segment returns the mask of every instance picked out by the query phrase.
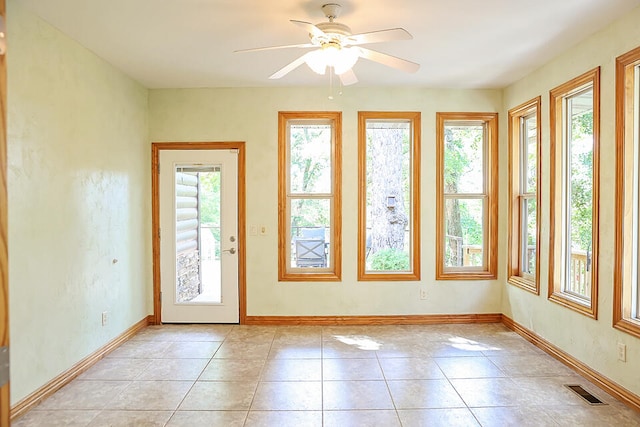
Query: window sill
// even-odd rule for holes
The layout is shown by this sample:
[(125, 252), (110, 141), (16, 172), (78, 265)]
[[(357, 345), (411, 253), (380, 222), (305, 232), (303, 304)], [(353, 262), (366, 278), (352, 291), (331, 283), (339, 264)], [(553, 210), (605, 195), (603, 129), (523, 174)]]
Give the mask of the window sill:
[(278, 281), (283, 282), (333, 282), (331, 281), (337, 282), (341, 281), (341, 276), (337, 274), (324, 272), (319, 273), (311, 272), (306, 273), (286, 273), (278, 276)]
[(593, 319), (597, 321), (597, 312), (596, 307), (592, 304), (586, 304), (580, 300), (563, 293), (551, 293), (548, 298), (551, 301), (570, 309)]
[(614, 321), (613, 327), (638, 338), (640, 338), (640, 320), (627, 318)]
[(538, 283), (534, 280), (528, 280), (522, 277), (518, 276), (512, 276), (508, 278), (508, 283), (512, 285), (520, 288), (524, 290), (532, 293), (536, 295), (540, 295), (540, 291)]
[(357, 281), (395, 281), (399, 282), (404, 281), (420, 281), (420, 274), (411, 272), (381, 272), (377, 273), (369, 272), (364, 273), (359, 273)]
[(436, 280), (493, 280), (497, 279), (497, 275), (493, 272), (485, 271), (463, 271), (458, 270), (454, 271), (436, 272)]

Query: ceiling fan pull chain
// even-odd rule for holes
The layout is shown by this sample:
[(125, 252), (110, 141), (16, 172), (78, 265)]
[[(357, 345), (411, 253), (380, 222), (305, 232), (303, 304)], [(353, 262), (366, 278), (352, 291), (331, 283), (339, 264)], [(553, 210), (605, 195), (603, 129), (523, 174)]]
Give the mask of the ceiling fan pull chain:
[(333, 79), (334, 71), (332, 66), (327, 67), (329, 68), (329, 94), (328, 98), (329, 100), (333, 100), (334, 99), (333, 94)]

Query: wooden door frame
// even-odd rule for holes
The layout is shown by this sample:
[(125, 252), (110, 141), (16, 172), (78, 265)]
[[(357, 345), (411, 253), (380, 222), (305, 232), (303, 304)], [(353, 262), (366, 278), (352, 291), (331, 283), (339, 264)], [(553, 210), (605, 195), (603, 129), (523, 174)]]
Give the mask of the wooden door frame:
[(246, 321), (246, 203), (245, 196), (246, 192), (245, 181), (245, 142), (152, 142), (152, 225), (153, 281), (153, 301), (154, 309), (152, 317), (153, 323), (157, 325), (161, 324), (161, 307), (160, 292), (161, 288), (160, 271), (160, 238), (159, 234), (160, 224), (159, 197), (159, 155), (161, 150), (211, 150), (238, 149), (238, 277), (239, 323), (243, 325)]
[[(0, 59), (0, 172), (0, 347), (9, 348), (9, 299), (8, 294), (9, 290), (8, 275), (8, 230), (7, 219), (8, 215), (7, 176), (7, 137), (6, 126), (7, 104), (6, 71), (6, 54), (1, 54)], [(10, 423), (10, 381), (0, 387), (0, 427), (8, 427)], [(5, 0), (0, 0), (0, 14), (6, 22), (6, 15)]]

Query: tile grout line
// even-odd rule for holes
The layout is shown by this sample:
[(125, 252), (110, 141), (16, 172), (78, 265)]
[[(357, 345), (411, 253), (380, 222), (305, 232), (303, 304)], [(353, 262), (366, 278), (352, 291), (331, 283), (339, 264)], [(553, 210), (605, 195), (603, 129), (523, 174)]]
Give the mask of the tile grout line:
[(378, 351), (376, 351), (376, 360), (380, 369), (386, 388), (393, 406), (396, 417), (399, 424), (402, 427), (402, 423), (395, 400), (391, 391), (389, 383), (384, 371), (384, 370), (380, 361), (380, 358), (378, 354)]
[[(436, 357), (431, 357), (431, 358), (438, 368), (443, 375), (447, 382), (453, 389), (465, 406), (465, 407), (469, 412), (476, 422), (477, 422), (478, 426), (483, 426), (477, 418), (475, 414), (469, 406), (458, 390), (451, 381), (452, 380), (444, 371), (436, 359), (439, 359)], [(444, 358), (446, 357), (441, 357)]]
[[(252, 411), (253, 404), (254, 404), (258, 389), (262, 381), (266, 366), (269, 360), (269, 356), (271, 352), (277, 331), (278, 331), (278, 327), (276, 327), (273, 336), (269, 345), (269, 349), (266, 353), (266, 355), (264, 358), (264, 362), (261, 367), (260, 370), (251, 401), (247, 409), (247, 413), (244, 421), (243, 426), (246, 426), (250, 415)], [(244, 342), (244, 338), (242, 341)]]
[[(219, 350), (222, 345), (226, 339), (229, 332), (223, 338), (223, 340), (213, 353), (209, 359), (209, 361), (204, 367), (193, 383), (189, 389), (185, 394), (174, 410), (173, 410), (171, 415), (165, 424), (165, 426), (174, 418), (180, 407), (184, 402), (186, 398), (193, 389), (211, 361), (212, 361), (215, 355)], [(194, 342), (192, 341), (186, 341), (189, 342)], [(233, 330), (233, 327), (230, 329)]]

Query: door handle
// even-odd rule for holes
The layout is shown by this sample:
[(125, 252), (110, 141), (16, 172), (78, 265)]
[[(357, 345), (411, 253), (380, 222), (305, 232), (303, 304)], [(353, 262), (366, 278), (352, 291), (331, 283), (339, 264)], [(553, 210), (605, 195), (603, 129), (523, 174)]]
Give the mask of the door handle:
[(229, 252), (230, 254), (234, 254), (236, 253), (236, 249), (232, 247), (232, 248), (226, 250), (222, 250), (222, 252)]

